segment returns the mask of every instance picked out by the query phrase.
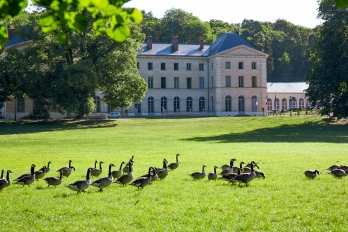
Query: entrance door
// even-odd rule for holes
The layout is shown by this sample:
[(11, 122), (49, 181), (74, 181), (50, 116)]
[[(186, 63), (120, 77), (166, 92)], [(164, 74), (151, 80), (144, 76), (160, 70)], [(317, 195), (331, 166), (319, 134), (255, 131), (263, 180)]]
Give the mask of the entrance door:
[(141, 113), (141, 103), (135, 103), (134, 111), (135, 115), (140, 115)]

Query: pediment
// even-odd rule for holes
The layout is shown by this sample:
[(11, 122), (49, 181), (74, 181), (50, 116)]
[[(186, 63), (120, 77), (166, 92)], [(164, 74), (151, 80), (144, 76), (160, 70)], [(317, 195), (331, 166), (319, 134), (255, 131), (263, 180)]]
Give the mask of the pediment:
[(248, 47), (244, 45), (240, 45), (240, 46), (235, 47), (224, 51), (216, 54), (216, 56), (239, 56), (237, 57), (244, 56), (256, 56), (263, 57), (267, 58), (269, 55), (265, 53), (259, 51), (255, 49)]

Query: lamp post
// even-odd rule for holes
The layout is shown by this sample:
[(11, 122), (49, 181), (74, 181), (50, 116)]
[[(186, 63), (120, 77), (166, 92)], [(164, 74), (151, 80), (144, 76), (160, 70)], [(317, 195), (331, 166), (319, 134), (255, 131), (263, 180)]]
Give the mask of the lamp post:
[(292, 98), (291, 95), (289, 100), (290, 112), (290, 116), (292, 116), (291, 107)]

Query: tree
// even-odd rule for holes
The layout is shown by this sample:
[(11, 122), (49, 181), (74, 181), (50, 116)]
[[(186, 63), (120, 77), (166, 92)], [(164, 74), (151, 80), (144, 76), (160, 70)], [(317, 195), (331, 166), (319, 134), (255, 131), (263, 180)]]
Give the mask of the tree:
[(348, 117), (348, 91), (347, 87), (348, 79), (348, 39), (347, 35), (348, 29), (348, 15), (347, 11), (336, 8), (333, 4), (333, 0), (321, 0), (319, 7), (319, 15), (326, 20), (322, 26), (317, 29), (317, 39), (312, 50), (311, 60), (313, 61), (313, 66), (306, 79), (309, 84), (307, 91), (307, 96), (313, 106), (317, 106), (322, 114), (326, 114), (332, 112), (338, 117)]
[[(41, 15), (40, 22), (43, 32), (61, 31), (56, 36), (58, 41), (63, 42), (67, 39), (67, 34), (73, 31), (82, 33), (87, 26), (89, 21), (85, 13), (88, 12), (90, 16), (94, 19), (93, 26), (93, 32), (96, 37), (101, 34), (105, 34), (117, 42), (123, 41), (130, 36), (130, 29), (127, 25), (131, 22), (140, 23), (142, 19), (142, 15), (140, 11), (134, 8), (128, 9), (122, 8), (123, 4), (130, 0), (105, 0), (97, 1), (75, 0), (63, 0), (59, 1), (53, 0), (33, 0), (34, 4), (36, 5), (50, 10)], [(21, 13), (28, 6), (28, 0), (0, 0), (0, 50), (5, 43), (6, 43), (8, 38), (5, 25), (4, 24), (6, 18), (13, 18)], [(64, 26), (66, 30), (59, 30)]]
[[(39, 104), (37, 109), (41, 109), (40, 115), (47, 115), (48, 110), (54, 108), (61, 112), (75, 112), (78, 118), (82, 118), (89, 114), (95, 107), (93, 101), (95, 98), (95, 91), (98, 90), (104, 94), (104, 102), (109, 105), (115, 107), (128, 108), (133, 102), (140, 101), (144, 97), (147, 86), (145, 82), (138, 73), (136, 65), (136, 59), (137, 51), (140, 46), (140, 41), (144, 41), (144, 37), (140, 30), (139, 26), (132, 24), (128, 25), (133, 33), (123, 43), (117, 43), (105, 35), (101, 35), (95, 38), (93, 34), (93, 24), (95, 20), (86, 12), (87, 17), (90, 21), (83, 33), (68, 33), (69, 39), (65, 44), (60, 44), (56, 39), (56, 33), (43, 33), (39, 28), (39, 19), (45, 12), (28, 15), (29, 19), (25, 27), (19, 25), (19, 23), (15, 23), (17, 31), (20, 37), (24, 39), (35, 38), (35, 43), (28, 47), (18, 54), (19, 62), (23, 62), (24, 72), (29, 78), (25, 78), (24, 86), (26, 95), (34, 100), (34, 104)], [(35, 107), (33, 114), (35, 117)]]

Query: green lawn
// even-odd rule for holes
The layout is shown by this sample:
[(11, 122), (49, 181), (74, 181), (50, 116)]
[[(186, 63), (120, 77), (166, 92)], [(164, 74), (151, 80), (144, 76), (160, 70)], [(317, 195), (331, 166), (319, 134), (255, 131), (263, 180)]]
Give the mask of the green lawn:
[[(348, 164), (348, 125), (336, 125), (327, 123), (317, 116), (307, 117), (257, 117), (154, 119), (128, 119), (97, 121), (66, 121), (46, 123), (14, 123), (0, 122), (0, 169), (12, 169), (11, 180), (30, 171), (30, 166), (33, 162), (39, 168), (51, 161), (51, 171), (47, 176), (57, 176), (56, 170), (68, 164), (68, 160), (72, 158), (76, 171), (68, 178), (64, 178), (62, 186), (48, 188), (43, 180), (38, 181), (29, 186), (22, 187), (14, 184), (0, 192), (0, 231), (168, 231), (346, 231), (348, 210), (348, 178), (337, 179), (330, 175), (325, 169), (335, 163)], [(64, 186), (77, 180), (84, 179), (87, 168), (93, 166), (95, 160), (105, 161), (102, 177), (106, 176), (108, 164), (113, 163), (118, 167), (122, 161), (127, 161), (134, 154), (134, 176), (145, 174), (150, 166), (161, 167), (163, 157), (174, 163), (176, 153), (180, 153), (180, 165), (178, 169), (170, 172), (165, 180), (156, 182), (140, 191), (131, 186), (124, 187), (114, 184), (100, 193), (97, 188), (90, 186), (87, 193), (77, 194)], [(267, 178), (252, 181), (248, 187), (231, 186), (224, 181), (209, 182), (205, 179), (200, 181), (193, 181), (188, 174), (201, 169), (204, 163), (207, 167), (206, 172), (212, 172), (214, 165), (220, 166), (229, 162), (232, 157), (237, 159), (237, 166), (241, 161), (248, 162), (256, 160)], [(307, 180), (302, 173), (308, 169), (319, 169), (322, 173), (314, 180)]]

